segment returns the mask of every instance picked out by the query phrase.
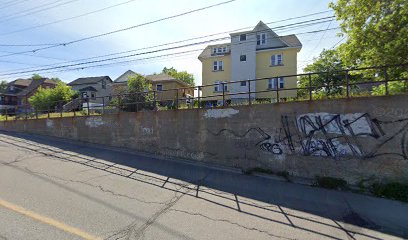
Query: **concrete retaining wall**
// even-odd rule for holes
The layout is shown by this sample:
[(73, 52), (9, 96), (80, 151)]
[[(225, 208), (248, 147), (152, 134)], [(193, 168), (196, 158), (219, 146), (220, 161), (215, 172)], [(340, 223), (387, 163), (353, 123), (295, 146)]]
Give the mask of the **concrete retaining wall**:
[(328, 176), (342, 178), (353, 184), (366, 179), (381, 179), (387, 181), (408, 182), (408, 95), (305, 102), (282, 103), (280, 104), (243, 106), (221, 109), (208, 109), (174, 110), (153, 112), (121, 113), (116, 115), (12, 121), (0, 123), (1, 130), (47, 135), (132, 149), (162, 155), (190, 159), (202, 162), (214, 163), (246, 169), (258, 167), (275, 171), (286, 171), (296, 176), (311, 178), (318, 176)]

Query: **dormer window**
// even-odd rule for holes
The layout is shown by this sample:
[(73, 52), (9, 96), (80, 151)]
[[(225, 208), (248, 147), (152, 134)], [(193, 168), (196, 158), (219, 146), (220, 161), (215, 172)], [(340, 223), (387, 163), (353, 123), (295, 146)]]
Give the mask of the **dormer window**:
[(239, 38), (240, 41), (246, 41), (246, 34), (241, 34)]
[(257, 34), (257, 45), (262, 45), (266, 44), (266, 33), (259, 33), (261, 34)]
[(223, 54), (227, 52), (227, 47), (225, 46), (222, 46), (218, 47), (214, 47), (213, 50), (213, 54)]

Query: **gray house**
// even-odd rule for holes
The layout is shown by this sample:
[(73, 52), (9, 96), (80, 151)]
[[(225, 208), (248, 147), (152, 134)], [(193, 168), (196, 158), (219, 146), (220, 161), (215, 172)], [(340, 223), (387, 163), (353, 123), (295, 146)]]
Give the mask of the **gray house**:
[[(85, 99), (89, 99), (90, 102), (95, 103), (101, 103), (109, 101), (109, 97), (112, 93), (112, 89), (111, 85), (112, 81), (109, 76), (102, 76), (98, 77), (93, 77), (79, 78), (67, 84), (74, 90), (80, 92), (80, 96)], [(101, 97), (106, 97), (103, 101)]]

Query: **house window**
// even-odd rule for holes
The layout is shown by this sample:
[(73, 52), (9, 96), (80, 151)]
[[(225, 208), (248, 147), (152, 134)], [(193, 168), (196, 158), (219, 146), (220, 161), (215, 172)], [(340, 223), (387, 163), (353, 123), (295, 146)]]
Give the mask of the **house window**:
[(223, 46), (219, 47), (217, 47), (213, 48), (213, 54), (223, 54), (227, 52), (227, 47), (225, 46), (221, 47)]
[(15, 87), (14, 89), (14, 86), (10, 86), (10, 91), (14, 91)]
[(163, 91), (163, 85), (161, 84), (157, 84), (156, 86), (156, 90), (159, 91)]
[(96, 96), (97, 95), (93, 92), (91, 92), (91, 98), (95, 98)]
[(82, 92), (82, 94), (81, 92), (82, 98), (88, 98), (87, 92)]
[(241, 62), (245, 62), (246, 60), (246, 55), (240, 55), (240, 60)]
[(240, 84), (240, 86), (246, 86), (247, 84), (247, 82), (245, 81), (241, 81)]
[(223, 69), (223, 61), (214, 61), (213, 64), (213, 71), (222, 71)]
[(246, 34), (241, 34), (239, 40), (242, 41), (246, 41)]
[(266, 44), (266, 33), (259, 33), (261, 34), (257, 34), (257, 45), (262, 45)]
[(215, 81), (214, 90), (214, 92), (219, 92), (220, 90), (220, 81)]
[(102, 80), (102, 89), (106, 89), (106, 81), (104, 80)]
[(223, 85), (224, 87), (224, 91), (228, 91), (228, 85), (226, 81), (215, 81), (214, 90), (214, 92), (221, 92), (222, 90)]
[[(282, 77), (278, 77), (280, 78), (275, 78), (269, 79), (268, 84), (268, 89), (275, 89), (279, 86), (279, 88), (284, 88), (284, 78)], [(276, 84), (280, 84), (278, 85)]]
[(279, 66), (283, 65), (283, 55), (281, 54), (274, 54), (276, 55), (272, 55), (271, 58), (271, 66)]

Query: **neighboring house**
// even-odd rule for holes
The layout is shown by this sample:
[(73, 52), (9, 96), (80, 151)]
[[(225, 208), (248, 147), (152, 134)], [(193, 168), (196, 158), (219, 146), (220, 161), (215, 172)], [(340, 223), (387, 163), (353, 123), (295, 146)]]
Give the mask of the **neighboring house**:
[(109, 97), (112, 93), (111, 85), (112, 81), (109, 76), (102, 76), (98, 77), (93, 77), (79, 78), (67, 84), (75, 91), (79, 91), (81, 98), (85, 99), (89, 99), (89, 102), (96, 103), (108, 103), (110, 99)]
[[(214, 86), (202, 88), (202, 92), (203, 100), (221, 100), (223, 97), (207, 97), (222, 94), (222, 85), (226, 94), (232, 94), (240, 92), (247, 93), (228, 96), (225, 98), (234, 101), (240, 101), (243, 99), (248, 99), (248, 92), (263, 91), (270, 89), (274, 89), (297, 88), (297, 77), (280, 77), (278, 76), (293, 75), (297, 74), (297, 54), (301, 49), (302, 45), (295, 35), (279, 36), (261, 21), (260, 21), (254, 29), (250, 31), (240, 32), (230, 34), (231, 38), (231, 43), (212, 45), (206, 47), (198, 57), (202, 64), (202, 79), (203, 85), (217, 84)], [(276, 100), (276, 92), (264, 92), (251, 94), (251, 98)], [(297, 93), (296, 90), (279, 91), (279, 98), (296, 97)], [(267, 78), (264, 80), (252, 81), (249, 86), (248, 82), (236, 83), (230, 83), (228, 82), (252, 79)]]
[[(152, 86), (152, 90), (156, 91), (156, 98), (158, 101), (173, 100), (177, 98), (182, 99), (188, 97), (194, 97), (194, 88), (186, 83), (173, 77), (163, 73), (159, 74), (148, 75), (144, 77), (151, 82)], [(129, 70), (120, 76), (113, 82), (112, 87), (114, 95), (122, 93), (126, 91), (127, 87), (127, 83), (129, 76), (136, 74), (134, 71)]]
[(5, 91), (0, 92), (0, 109), (16, 109), (16, 107), (22, 107), (27, 108), (25, 107), (31, 108), (28, 103), (28, 99), (35, 94), (40, 87), (45, 88), (53, 88), (57, 85), (57, 81), (45, 78), (42, 78), (37, 80), (29, 79), (18, 79), (13, 81), (9, 83)]

